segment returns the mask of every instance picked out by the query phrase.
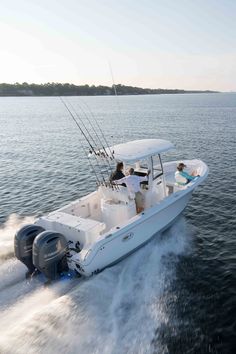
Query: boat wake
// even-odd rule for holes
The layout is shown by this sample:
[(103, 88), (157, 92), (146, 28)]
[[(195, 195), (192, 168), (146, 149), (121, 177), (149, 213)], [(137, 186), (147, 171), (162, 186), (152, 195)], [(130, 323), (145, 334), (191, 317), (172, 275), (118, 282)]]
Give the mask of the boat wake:
[(68, 279), (58, 282), (46, 289), (36, 277), (30, 283), (23, 279), (26, 267), (9, 255), (13, 253), (13, 239), (15, 231), (27, 220), (20, 220), (15, 216), (11, 216), (0, 232), (1, 261), (0, 272), (0, 308), (1, 312), (0, 323), (1, 332), (0, 345), (0, 352), (6, 353), (57, 353), (62, 351), (66, 353), (127, 353), (162, 352), (161, 348), (153, 347), (153, 339), (158, 329), (169, 322), (169, 313), (166, 309), (166, 297), (171, 293), (175, 274), (176, 265), (179, 256), (189, 251), (191, 242), (191, 227), (186, 224), (183, 218), (179, 219), (170, 229), (161, 235), (156, 237), (144, 247), (123, 261), (95, 276), (84, 280), (76, 279)]
[(26, 224), (32, 224), (34, 220), (34, 217), (30, 216), (22, 218), (20, 217), (16, 214), (11, 214), (6, 222), (2, 227), (0, 224), (0, 265), (6, 260), (13, 257), (14, 255), (13, 249), (14, 235), (17, 230), (21, 227)]

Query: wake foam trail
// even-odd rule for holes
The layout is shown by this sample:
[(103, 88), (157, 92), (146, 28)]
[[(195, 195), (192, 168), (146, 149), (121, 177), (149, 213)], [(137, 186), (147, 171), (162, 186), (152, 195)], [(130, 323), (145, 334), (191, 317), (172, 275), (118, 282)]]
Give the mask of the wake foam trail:
[[(159, 235), (144, 247), (114, 267), (105, 270), (101, 273), (81, 282), (66, 294), (62, 296), (51, 296), (50, 291), (42, 290), (33, 295), (26, 296), (23, 303), (19, 303), (7, 311), (1, 316), (0, 325), (5, 330), (1, 333), (0, 352), (11, 354), (13, 347), (16, 354), (31, 353), (56, 353), (60, 352), (69, 353), (102, 353), (107, 354), (134, 353), (165, 352), (161, 348), (153, 347), (152, 341), (161, 326), (171, 321), (166, 310), (167, 303), (166, 296), (172, 292), (171, 285), (175, 276), (176, 263), (179, 255), (188, 252), (191, 246), (191, 231), (181, 218), (173, 227), (163, 234)], [(8, 323), (7, 328), (3, 323)]]
[[(39, 335), (38, 331), (43, 332), (39, 327), (49, 324), (50, 318), (44, 317), (45, 309), (48, 306), (53, 308), (53, 302), (63, 296), (73, 288), (78, 285), (78, 279), (68, 279), (68, 280), (56, 283), (46, 289), (41, 281), (33, 281), (28, 284), (24, 284), (31, 293), (25, 293), (24, 296), (19, 297), (13, 305), (1, 311), (0, 322), (1, 333), (0, 342), (0, 353), (20, 353), (23, 346), (20, 342), (25, 343), (25, 334), (27, 339), (31, 332), (31, 325), (34, 324), (33, 330), (35, 334)], [(34, 349), (29, 346), (27, 350), (28, 353), (35, 353)], [(18, 349), (12, 345), (15, 339), (15, 344), (20, 345)], [(15, 333), (21, 337), (15, 337)]]
[(13, 257), (14, 255), (14, 236), (17, 230), (21, 228), (23, 225), (33, 223), (34, 221), (34, 217), (30, 216), (22, 218), (19, 215), (15, 214), (11, 214), (7, 220), (6, 223), (0, 225), (0, 264), (1, 264), (6, 260)]
[(1, 264), (0, 267), (0, 297), (2, 297), (2, 290), (17, 283), (25, 279), (25, 274), (27, 270), (27, 268), (22, 263), (15, 259), (10, 259)]

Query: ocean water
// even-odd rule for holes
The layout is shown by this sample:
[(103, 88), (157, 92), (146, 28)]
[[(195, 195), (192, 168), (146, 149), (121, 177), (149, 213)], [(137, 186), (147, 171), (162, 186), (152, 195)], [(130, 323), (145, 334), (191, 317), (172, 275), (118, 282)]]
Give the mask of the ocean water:
[(13, 249), (14, 234), (23, 224), (30, 223), (38, 216), (58, 208), (94, 189), (96, 180), (85, 155), (90, 149), (58, 97), (0, 98), (0, 312), (0, 353), (90, 353), (171, 353), (209, 353), (226, 354), (235, 352), (236, 312), (236, 296), (235, 179), (236, 94), (190, 94), (182, 95), (103, 97), (68, 97), (64, 99), (96, 140), (96, 136), (90, 122), (95, 126), (94, 117), (102, 128), (106, 140), (111, 144), (139, 138), (163, 138), (173, 142), (177, 149), (163, 159), (182, 159), (200, 158), (208, 164), (210, 171), (207, 181), (197, 189), (184, 213), (171, 228), (128, 258), (94, 277), (84, 280), (65, 280), (45, 289), (38, 279), (24, 280), (25, 267), (14, 258)]

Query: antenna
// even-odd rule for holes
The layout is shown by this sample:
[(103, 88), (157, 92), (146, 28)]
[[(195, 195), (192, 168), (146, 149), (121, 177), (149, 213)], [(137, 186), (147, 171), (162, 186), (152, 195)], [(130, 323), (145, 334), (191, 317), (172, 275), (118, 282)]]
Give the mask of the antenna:
[[(115, 83), (114, 78), (112, 67), (109, 61), (109, 66), (112, 79), (113, 86), (116, 98), (117, 105), (119, 114), (119, 118), (122, 119), (121, 110), (120, 103), (119, 101), (117, 92)], [(124, 140), (124, 135), (123, 137), (123, 142)]]

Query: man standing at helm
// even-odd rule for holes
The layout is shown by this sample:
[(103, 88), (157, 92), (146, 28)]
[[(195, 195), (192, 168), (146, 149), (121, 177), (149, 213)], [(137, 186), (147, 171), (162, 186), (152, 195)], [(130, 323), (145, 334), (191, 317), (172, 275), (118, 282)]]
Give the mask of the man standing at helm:
[(129, 175), (118, 180), (113, 181), (113, 183), (118, 184), (120, 184), (125, 183), (127, 187), (130, 194), (134, 194), (135, 196), (136, 210), (138, 214), (144, 210), (144, 198), (142, 192), (141, 193), (140, 183), (144, 181), (148, 181), (148, 176), (150, 173), (150, 171), (148, 171), (146, 176), (142, 177), (140, 176), (134, 175), (134, 169), (130, 167), (129, 171)]

